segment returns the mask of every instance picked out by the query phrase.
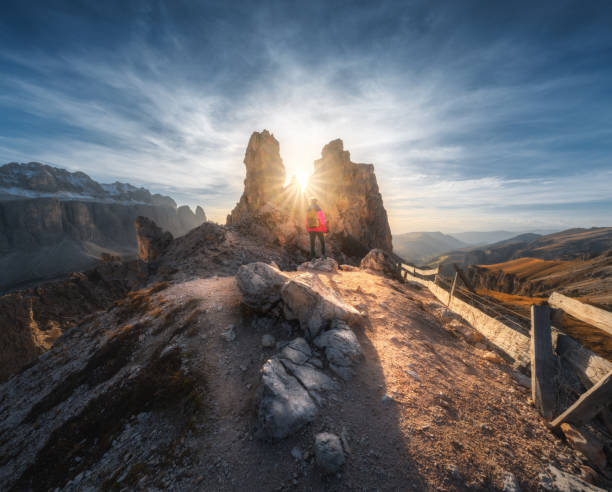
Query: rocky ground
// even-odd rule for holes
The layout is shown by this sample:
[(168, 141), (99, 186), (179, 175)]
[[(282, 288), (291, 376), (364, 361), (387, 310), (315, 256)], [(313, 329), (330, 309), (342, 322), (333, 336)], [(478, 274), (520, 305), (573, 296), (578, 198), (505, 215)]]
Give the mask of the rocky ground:
[[(211, 490), (537, 490), (553, 480), (549, 466), (608, 485), (593, 463), (550, 432), (531, 404), (525, 382), (461, 320), (449, 314), (427, 290), (416, 284), (404, 284), (361, 269), (347, 267), (347, 271), (283, 271), (281, 300), (253, 308), (240, 277), (217, 275), (155, 284), (131, 294), (104, 313), (68, 331), (38, 362), (0, 387), (0, 490), (131, 490), (136, 489)], [(304, 283), (333, 298), (328, 305), (319, 303), (307, 313), (321, 318), (318, 336), (334, 331), (333, 317), (345, 318), (363, 353), (350, 361), (351, 377), (332, 367), (333, 353), (308, 332), (318, 328), (296, 310), (292, 300), (308, 290), (290, 291), (286, 282)], [(284, 389), (292, 388), (293, 375), (302, 374), (290, 359), (312, 374), (322, 374), (317, 381), (299, 376), (298, 396), (315, 401), (312, 413), (277, 408), (279, 391), (269, 384), (271, 360), (288, 368)], [(296, 413), (304, 417), (282, 440), (272, 436), (279, 417)], [(302, 352), (287, 347), (286, 342), (302, 339), (311, 352), (307, 362), (298, 360)]]

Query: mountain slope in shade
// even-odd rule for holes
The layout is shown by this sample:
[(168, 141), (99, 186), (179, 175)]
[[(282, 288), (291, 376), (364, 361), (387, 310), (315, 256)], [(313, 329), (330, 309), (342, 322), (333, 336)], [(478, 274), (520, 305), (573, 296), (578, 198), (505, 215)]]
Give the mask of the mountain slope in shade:
[(450, 251), (467, 246), (468, 245), (451, 236), (438, 232), (412, 232), (393, 236), (394, 251), (408, 262), (420, 264), (430, 259), (435, 256), (445, 252)]
[(70, 171), (32, 162), (27, 164), (10, 163), (0, 167), (0, 273), (0, 291), (28, 285), (42, 280), (60, 277), (68, 273), (93, 267), (104, 253), (122, 256), (136, 255), (135, 217), (147, 216), (177, 237), (206, 221), (203, 209), (198, 206), (195, 213), (187, 206), (178, 207), (172, 198), (156, 194), (126, 183), (99, 184), (84, 173)]

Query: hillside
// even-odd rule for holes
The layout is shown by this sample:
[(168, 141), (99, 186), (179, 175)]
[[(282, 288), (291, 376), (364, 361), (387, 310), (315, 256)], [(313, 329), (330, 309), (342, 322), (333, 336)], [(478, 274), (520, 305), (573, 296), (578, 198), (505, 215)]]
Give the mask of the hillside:
[(393, 242), (394, 252), (404, 259), (408, 262), (420, 265), (433, 257), (445, 252), (468, 246), (462, 242), (451, 236), (443, 234), (440, 232), (411, 232), (393, 236)]
[(65, 275), (71, 272), (93, 267), (104, 253), (116, 256), (136, 256), (136, 237), (133, 226), (134, 219), (140, 215), (149, 217), (178, 237), (206, 220), (203, 209), (198, 207), (195, 214), (188, 206), (178, 207), (172, 199), (125, 183), (100, 184), (81, 172), (72, 173), (65, 170), (36, 163), (21, 164), (11, 163), (0, 167), (0, 285), (0, 292), (10, 289)]
[(429, 262), (430, 267), (440, 265), (443, 272), (451, 272), (453, 262), (463, 266), (496, 264), (523, 257), (537, 258), (547, 260), (565, 260), (593, 258), (612, 248), (612, 227), (601, 227), (588, 229), (573, 229), (543, 236), (531, 233), (521, 235), (484, 247), (478, 247), (466, 248), (446, 253)]
[(474, 246), (491, 244), (517, 236), (516, 232), (506, 231), (502, 230), (496, 231), (472, 231), (453, 233), (449, 235), (468, 245)]

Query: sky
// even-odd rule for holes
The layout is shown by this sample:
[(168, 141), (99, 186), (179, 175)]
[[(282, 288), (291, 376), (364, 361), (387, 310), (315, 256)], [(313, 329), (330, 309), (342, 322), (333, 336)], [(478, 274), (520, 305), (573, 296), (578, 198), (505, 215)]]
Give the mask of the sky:
[(310, 173), (325, 143), (341, 137), (354, 162), (373, 163), (393, 234), (414, 231), (533, 230), (612, 225), (612, 2), (606, 1), (359, 1), (258, 2), (204, 1), (3, 1), (0, 7), (0, 163), (36, 161), (86, 173), (100, 182), (125, 181), (174, 197), (176, 202), (203, 206), (210, 219), (223, 223), (243, 191), (245, 149), (252, 131), (270, 130), (280, 142), (280, 153), (289, 173)]

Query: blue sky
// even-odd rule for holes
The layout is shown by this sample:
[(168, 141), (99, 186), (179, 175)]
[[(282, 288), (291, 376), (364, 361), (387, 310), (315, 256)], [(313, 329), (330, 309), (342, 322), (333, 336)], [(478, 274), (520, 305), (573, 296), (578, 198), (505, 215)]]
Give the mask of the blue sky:
[(37, 161), (86, 172), (99, 181), (126, 181), (172, 195), (179, 203), (202, 204), (211, 218), (222, 222), (242, 193), (244, 151), (251, 131), (267, 128), (279, 139), (283, 160), (290, 173), (310, 171), (325, 142), (341, 137), (354, 162), (373, 162), (393, 233), (424, 230), (451, 232), (494, 229), (525, 230), (612, 225), (612, 3), (607, 1), (501, 2), (482, 1), (320, 2), (205, 2), (201, 1), (135, 2), (4, 1), (0, 7), (0, 163)]

